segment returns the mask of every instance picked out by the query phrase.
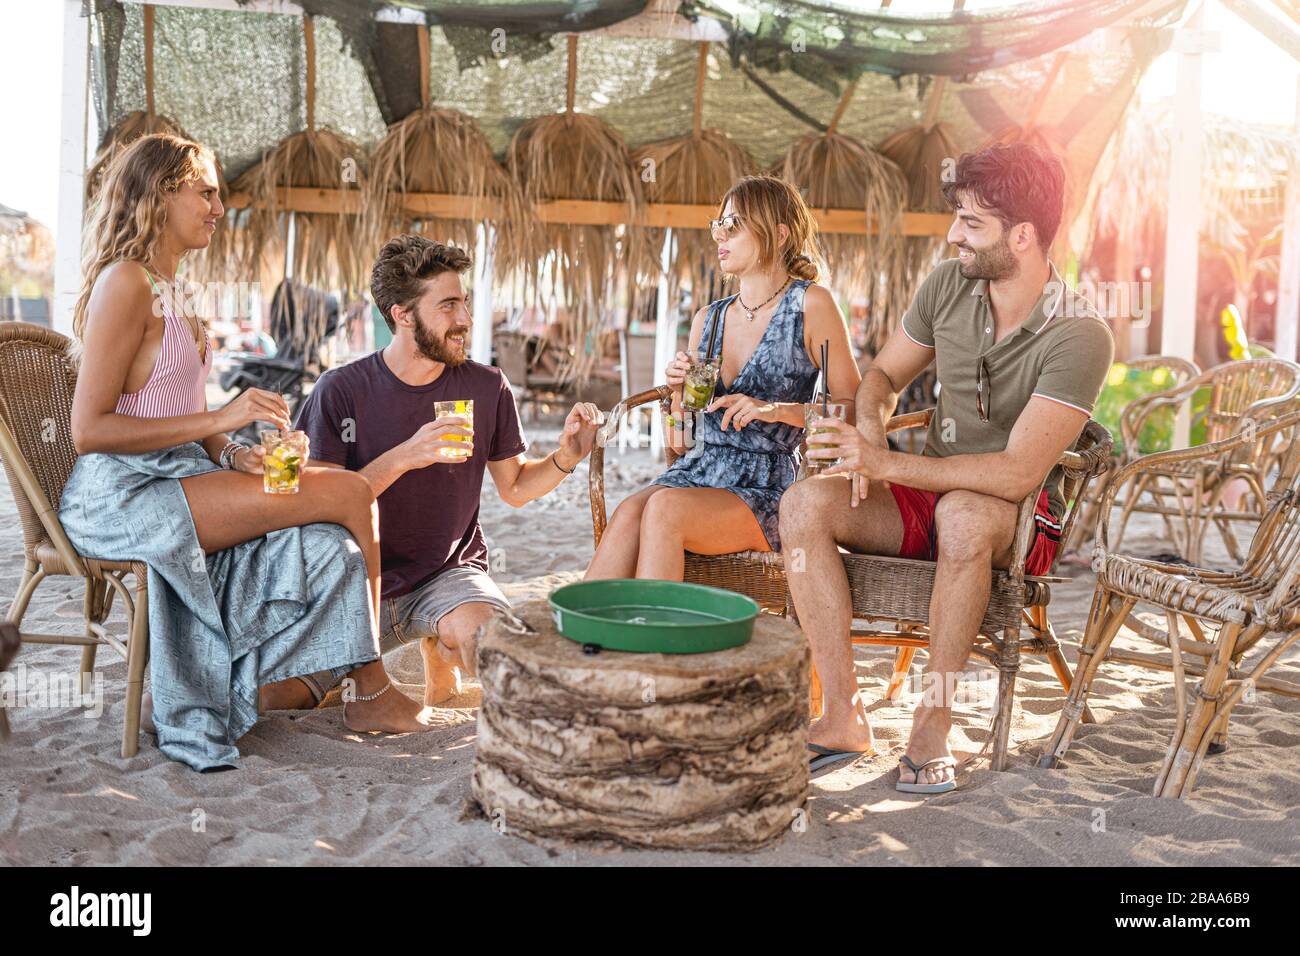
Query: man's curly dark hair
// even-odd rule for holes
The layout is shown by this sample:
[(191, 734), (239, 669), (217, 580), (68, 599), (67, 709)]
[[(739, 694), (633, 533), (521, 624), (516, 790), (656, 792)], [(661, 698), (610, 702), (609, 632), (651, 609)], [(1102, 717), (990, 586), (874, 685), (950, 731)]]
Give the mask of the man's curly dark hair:
[(423, 282), (447, 272), (465, 273), (473, 262), (466, 252), (456, 247), (439, 243), (418, 235), (404, 234), (389, 240), (382, 248), (371, 272), (371, 294), (390, 330), (395, 332), (396, 326), (391, 311), (394, 306), (412, 307), (424, 290)]
[(1057, 157), (1031, 144), (1017, 143), (991, 145), (976, 152), (963, 154), (956, 163), (955, 175), (941, 187), (948, 204), (955, 209), (963, 196), (968, 196), (980, 205), (992, 211), (1007, 228), (1022, 222), (1033, 223), (1040, 249), (1045, 252), (1049, 249), (1062, 220), (1066, 172)]

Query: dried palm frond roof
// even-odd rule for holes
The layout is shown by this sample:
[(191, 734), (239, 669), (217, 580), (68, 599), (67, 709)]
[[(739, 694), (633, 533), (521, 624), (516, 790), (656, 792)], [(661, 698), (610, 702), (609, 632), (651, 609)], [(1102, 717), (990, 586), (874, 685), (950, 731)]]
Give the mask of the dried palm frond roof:
[[(265, 252), (286, 240), (289, 214), (293, 216), (293, 263), (286, 262), (286, 271), (307, 285), (351, 291), (364, 288), (372, 257), (363, 226), (363, 204), (347, 205), (354, 195), (364, 197), (366, 153), (360, 146), (332, 130), (315, 127), (315, 49), (313, 17), (302, 17), (306, 54), (306, 129), (285, 138), (258, 163), (244, 172), (233, 185), (236, 190), (248, 193), (252, 205), (239, 232), (239, 255), (243, 269), (254, 275)], [(338, 210), (285, 213), (279, 190), (294, 188), (337, 189)]]
[[(394, 124), (371, 152), (367, 191), (365, 231), (372, 247), (377, 248), (394, 233), (416, 231), (469, 250), (474, 248), (477, 229), (483, 220), (512, 221), (523, 217), (522, 199), (513, 179), (496, 160), (491, 146), (472, 117), (460, 111), (431, 105), (429, 89), (429, 28), (420, 24), (417, 29), (421, 107)], [(447, 218), (410, 212), (406, 206), (407, 193), (445, 194), (484, 200), (476, 215), (466, 218)], [(498, 254), (498, 262), (511, 258)]]
[[(643, 207), (641, 185), (622, 136), (602, 120), (573, 110), (577, 63), (577, 37), (570, 35), (568, 84), (565, 111), (529, 120), (516, 132), (507, 149), (506, 164), (529, 208), (555, 200), (582, 199), (625, 203), (634, 219)], [(584, 342), (598, 322), (608, 283), (622, 267), (634, 275), (647, 273), (644, 242), (639, 229), (587, 224), (560, 225), (523, 218), (501, 223), (503, 270), (518, 269), (536, 294), (544, 274), (550, 270), (553, 288), (576, 321), (571, 331), (576, 342)]]
[(278, 190), (299, 187), (348, 190), (338, 195), (346, 197), (353, 188), (364, 189), (363, 151), (351, 141), (328, 129), (310, 129), (291, 135), (235, 181), (234, 188), (249, 195), (252, 204), (238, 233), (240, 259), (244, 270), (256, 275), (259, 258), (270, 248), (278, 248), (285, 240), (288, 224), (286, 217), (292, 214), (294, 227), (293, 262), (286, 264), (294, 277), (307, 285), (352, 291), (364, 287), (371, 258), (359, 211), (285, 212)]
[(853, 97), (856, 85), (846, 87), (826, 132), (810, 134), (794, 142), (772, 172), (798, 187), (810, 207), (820, 209), (861, 209), (869, 229), (866, 234), (823, 233), (818, 237), (831, 273), (830, 282), (844, 294), (870, 295), (876, 307), (889, 297), (889, 289), (881, 283), (881, 276), (889, 274), (901, 248), (901, 229), (907, 186), (903, 173), (891, 160), (855, 139), (838, 132), (838, 126)]

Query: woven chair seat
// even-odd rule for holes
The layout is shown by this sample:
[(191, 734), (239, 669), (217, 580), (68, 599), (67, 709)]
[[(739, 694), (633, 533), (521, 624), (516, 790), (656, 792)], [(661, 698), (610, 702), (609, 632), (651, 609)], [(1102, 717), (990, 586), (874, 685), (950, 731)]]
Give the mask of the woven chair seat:
[[(896, 620), (905, 622), (928, 623), (930, 603), (933, 592), (936, 564), (932, 561), (852, 554), (843, 554), (843, 560), (850, 582), (854, 618)], [(997, 633), (1001, 628), (1020, 626), (1023, 608), (1048, 604), (1051, 593), (1046, 583), (1028, 580), (1017, 586), (1008, 571), (994, 570), (989, 602), (981, 631)]]
[(686, 551), (684, 581), (732, 590), (749, 596), (766, 611), (781, 614), (785, 612), (788, 597), (783, 558), (779, 553), (769, 552), (747, 551), (723, 555), (700, 555)]
[(1225, 623), (1240, 623), (1250, 614), (1257, 614), (1262, 609), (1261, 602), (1274, 583), (1247, 575), (1155, 562), (1125, 555), (1109, 554), (1101, 557), (1097, 575), (1099, 584), (1119, 594), (1132, 597), (1199, 618)]

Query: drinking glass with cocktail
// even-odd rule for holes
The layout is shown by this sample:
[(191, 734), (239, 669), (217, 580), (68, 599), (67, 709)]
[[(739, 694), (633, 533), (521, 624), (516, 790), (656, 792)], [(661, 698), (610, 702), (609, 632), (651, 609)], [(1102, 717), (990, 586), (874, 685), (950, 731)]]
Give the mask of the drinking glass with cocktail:
[[(846, 420), (847, 407), (844, 403), (814, 402), (804, 406), (807, 451), (834, 447), (833, 443), (817, 439), (817, 436), (831, 433), (835, 430), (827, 426), (815, 427), (814, 422), (823, 419), (831, 419)], [(806, 458), (806, 473), (813, 476), (840, 462), (838, 458), (814, 458), (810, 456)]]
[(682, 406), (684, 410), (697, 413), (705, 411), (713, 400), (719, 373), (719, 365), (712, 361), (692, 362), (686, 373), (683, 387)]
[[(459, 435), (449, 434), (445, 436), (445, 441), (471, 442), (474, 425), (474, 403), (472, 399), (461, 400), (441, 401), (435, 403), (435, 417), (439, 419), (446, 417), (458, 417), (464, 419), (464, 427), (471, 435)], [(471, 453), (469, 449), (448, 448), (443, 450), (444, 456), (449, 459), (462, 459), (468, 457)]]
[(264, 450), (263, 464), (264, 492), (270, 494), (295, 494), (299, 492), (301, 473), (307, 462), (308, 437), (304, 431), (283, 432), (276, 430), (267, 430), (260, 433), (261, 443)]

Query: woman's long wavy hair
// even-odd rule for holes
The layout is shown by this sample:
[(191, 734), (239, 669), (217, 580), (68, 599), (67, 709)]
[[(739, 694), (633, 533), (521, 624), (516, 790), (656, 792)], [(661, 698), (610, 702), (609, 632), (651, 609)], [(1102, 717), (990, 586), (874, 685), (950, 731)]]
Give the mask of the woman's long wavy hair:
[[(765, 266), (775, 262), (782, 262), (788, 273), (796, 278), (816, 281), (823, 272), (819, 264), (822, 260), (817, 244), (817, 224), (797, 189), (783, 179), (768, 175), (753, 175), (738, 180), (723, 197), (719, 207), (719, 218), (730, 200), (736, 213), (754, 236), (758, 246), (760, 262)], [(784, 244), (779, 241), (778, 224), (785, 224), (790, 232)]]
[(213, 161), (213, 155), (208, 148), (196, 142), (171, 134), (159, 133), (141, 137), (120, 153), (108, 167), (84, 233), (82, 261), (83, 285), (74, 310), (73, 331), (78, 347), (83, 340), (90, 297), (98, 277), (109, 266), (120, 261), (150, 262), (158, 250), (166, 223), (166, 197), (203, 175), (203, 161)]

